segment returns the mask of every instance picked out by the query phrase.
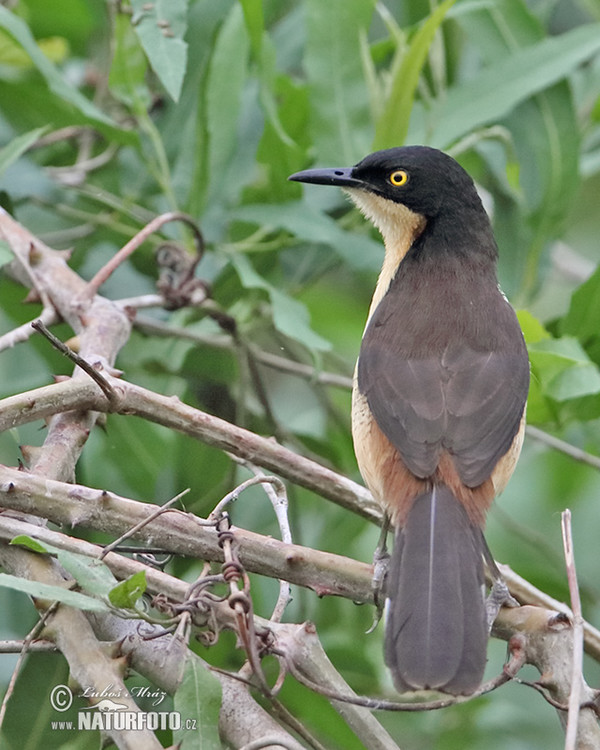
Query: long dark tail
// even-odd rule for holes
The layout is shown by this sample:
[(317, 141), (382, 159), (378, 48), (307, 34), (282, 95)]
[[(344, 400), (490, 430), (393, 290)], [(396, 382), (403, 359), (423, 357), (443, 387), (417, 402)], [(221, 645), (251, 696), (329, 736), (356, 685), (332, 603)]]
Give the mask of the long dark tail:
[(434, 689), (454, 694), (470, 694), (480, 686), (486, 661), (487, 630), (481, 530), (471, 522), (464, 508), (447, 487), (440, 484), (416, 499), (403, 528), (397, 531), (388, 577), (388, 605), (385, 640), (385, 660), (392, 673), (396, 687), (401, 692), (419, 689)]

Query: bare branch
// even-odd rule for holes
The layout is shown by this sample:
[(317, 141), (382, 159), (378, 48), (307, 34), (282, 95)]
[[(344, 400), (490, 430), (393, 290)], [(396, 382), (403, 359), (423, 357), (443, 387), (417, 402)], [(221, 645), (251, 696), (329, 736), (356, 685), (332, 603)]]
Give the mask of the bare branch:
[(583, 622), (574, 555), (571, 522), (571, 512), (567, 509), (561, 514), (561, 524), (566, 567), (573, 615), (573, 633), (571, 687), (569, 702), (567, 726), (565, 744), (565, 750), (576, 750), (578, 724), (581, 699), (583, 664), (583, 645), (584, 641)]
[(44, 336), (52, 345), (56, 349), (68, 359), (81, 369), (95, 381), (102, 390), (109, 401), (113, 404), (117, 402), (119, 398), (111, 384), (107, 382), (100, 371), (91, 365), (50, 332), (41, 320), (39, 319), (31, 323), (31, 327)]
[[(159, 506), (127, 499), (108, 492), (42, 478), (16, 469), (0, 466), (0, 504), (5, 508), (38, 514), (58, 524), (91, 528), (116, 536), (123, 534), (139, 521), (147, 519)], [(321, 552), (296, 545), (285, 544), (275, 539), (235, 528), (241, 562), (247, 570), (276, 578), (282, 578), (314, 590), (321, 596), (329, 594), (345, 596), (357, 601), (372, 601), (371, 582), (372, 566), (337, 555)], [(152, 538), (152, 545), (174, 553), (206, 560), (224, 561), (215, 528), (197, 525), (195, 516), (175, 509), (150, 522), (145, 532), (137, 532), (134, 537), (144, 542), (149, 533)]]
[(190, 491), (188, 488), (175, 496), (154, 512), (147, 518), (141, 521), (104, 548), (101, 558), (105, 557), (110, 552), (118, 547), (125, 540), (133, 536), (145, 526), (164, 513), (171, 509), (171, 507)]
[[(558, 707), (558, 715), (562, 724), (566, 726), (567, 718), (566, 708), (569, 702), (572, 691), (574, 674), (573, 667), (573, 627), (571, 618), (563, 613), (530, 606), (523, 606), (514, 608), (501, 608), (492, 630), (493, 635), (509, 641), (515, 636), (520, 636), (526, 662), (534, 665), (540, 673), (541, 677), (539, 684)], [(600, 728), (598, 724), (595, 709), (578, 707), (580, 709), (576, 748), (580, 749), (600, 747)], [(596, 693), (586, 685), (580, 670), (574, 678), (582, 684), (579, 689), (582, 705), (592, 702)]]
[(588, 453), (532, 425), (527, 425), (526, 430), (527, 435), (553, 449), (563, 453), (573, 459), (590, 466), (600, 471), (600, 457)]
[[(14, 347), (16, 344), (24, 342), (30, 339), (34, 331), (33, 327), (33, 322), (28, 322), (0, 336), (0, 352), (5, 349)], [(45, 307), (36, 319), (47, 327), (58, 322), (58, 317), (53, 307)]]
[(92, 298), (115, 270), (154, 233), (167, 223), (174, 221), (181, 221), (188, 225), (193, 231), (198, 253), (200, 255), (204, 247), (204, 241), (196, 222), (191, 217), (179, 212), (168, 212), (153, 219), (139, 232), (119, 251), (113, 257), (107, 264), (100, 269), (87, 285), (80, 301), (88, 300)]
[[(169, 428), (177, 430), (277, 473), (376, 523), (381, 522), (381, 511), (365, 488), (343, 476), (268, 439), (184, 404), (176, 397), (166, 397), (122, 380), (111, 379), (105, 371), (104, 376), (119, 393), (118, 412), (140, 416)], [(53, 391), (45, 387), (0, 401), (0, 430), (35, 420), (63, 410)], [(80, 382), (71, 386), (79, 392), (81, 400), (80, 408), (87, 408), (103, 412), (115, 410), (96, 389)], [(68, 392), (68, 385), (62, 383), (54, 386), (70, 405), (78, 402)]]

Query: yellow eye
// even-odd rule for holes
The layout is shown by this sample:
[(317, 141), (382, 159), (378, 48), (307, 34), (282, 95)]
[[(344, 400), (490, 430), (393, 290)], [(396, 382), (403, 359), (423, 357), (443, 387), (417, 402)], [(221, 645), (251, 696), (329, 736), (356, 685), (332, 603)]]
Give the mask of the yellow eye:
[(396, 170), (390, 174), (389, 179), (391, 183), (395, 186), (399, 187), (404, 185), (407, 183), (409, 176), (407, 172), (403, 170)]

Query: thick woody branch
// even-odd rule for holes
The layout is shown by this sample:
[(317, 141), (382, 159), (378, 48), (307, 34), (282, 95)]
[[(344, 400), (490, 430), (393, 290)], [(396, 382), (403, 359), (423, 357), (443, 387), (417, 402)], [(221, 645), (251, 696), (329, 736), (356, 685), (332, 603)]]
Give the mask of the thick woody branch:
[[(97, 386), (83, 380), (71, 383), (73, 391), (69, 392), (68, 381), (4, 399), (0, 404), (0, 431), (12, 427), (46, 417), (55, 410), (74, 408), (79, 403), (79, 408), (105, 412), (110, 411), (139, 416), (188, 435), (265, 468), (338, 504), (375, 522), (380, 522), (381, 512), (369, 493), (364, 487), (325, 467), (288, 449), (271, 439), (263, 437), (182, 403), (177, 397), (167, 397), (103, 373), (105, 378), (118, 396), (118, 402), (110, 404)], [(61, 398), (65, 402), (61, 408)]]
[[(94, 628), (103, 640), (123, 640), (122, 651), (133, 658), (133, 666), (172, 695), (176, 691), (181, 675), (180, 664), (184, 657), (183, 652), (177, 660), (173, 655), (182, 646), (169, 635), (150, 640), (145, 629), (143, 638), (136, 624), (110, 616), (92, 617)], [(277, 639), (277, 648), (284, 650), (302, 672), (320, 684), (339, 693), (356, 697), (329, 661), (311, 625), (283, 625), (256, 617), (258, 627), (271, 629)], [(289, 742), (289, 736), (253, 700), (244, 685), (217, 672), (223, 686), (223, 710), (222, 729), (225, 737), (237, 747), (254, 739), (258, 732), (284, 733)], [(122, 579), (141, 571), (145, 573), (149, 591), (155, 594), (161, 593), (175, 601), (183, 601), (189, 588), (187, 583), (135, 560), (110, 551), (103, 559), (116, 577)], [(104, 550), (96, 545), (9, 517), (0, 518), (0, 540), (9, 540), (20, 535), (28, 535), (62, 550), (74, 552), (100, 560)], [(370, 750), (397, 750), (397, 746), (367, 709), (348, 703), (332, 701), (333, 705)], [(233, 627), (234, 620), (231, 608), (216, 604), (215, 614), (223, 627)], [(344, 558), (339, 558), (340, 575), (348, 565), (366, 567)], [(370, 579), (367, 573), (363, 576), (366, 588)], [(238, 541), (242, 531), (235, 530)], [(236, 721), (228, 721), (232, 716), (237, 716)]]
[[(116, 661), (108, 656), (97, 640), (87, 619), (81, 611), (62, 606), (51, 616), (44, 633), (53, 640), (68, 661), (72, 678), (83, 687), (95, 686), (100, 690), (111, 684), (120, 689), (128, 711), (139, 712), (138, 708), (126, 689)], [(0, 548), (0, 564), (20, 577), (55, 586), (65, 586), (67, 582), (60, 572), (55, 562), (42, 556), (2, 544)], [(160, 750), (161, 746), (156, 739), (153, 733), (145, 729), (136, 734), (118, 729), (112, 729), (107, 732), (117, 747), (131, 750)], [(36, 600), (36, 606), (44, 612), (51, 603), (41, 600)]]
[[(554, 703), (564, 708), (557, 710), (561, 723), (566, 726), (568, 705), (573, 686), (573, 620), (562, 613), (531, 606), (522, 607), (501, 609), (493, 628), (494, 635), (505, 640), (518, 639), (519, 647), (524, 650), (526, 663), (534, 665), (540, 671), (540, 679), (537, 684), (542, 687)], [(576, 746), (577, 750), (593, 750), (600, 747), (600, 728), (595, 710), (591, 708), (584, 708), (580, 710)], [(585, 682), (581, 673), (579, 672), (577, 689), (581, 698), (580, 704), (593, 701), (596, 694)]]
[[(97, 296), (87, 300), (85, 305), (77, 306), (74, 301), (85, 287), (83, 280), (67, 266), (64, 258), (39, 241), (4, 211), (0, 209), (0, 236), (9, 243), (16, 258), (12, 265), (18, 277), (23, 279), (37, 291), (47, 311), (54, 309), (80, 336), (80, 355), (93, 366), (100, 361), (104, 367), (112, 366), (118, 352), (130, 335), (130, 322), (124, 311), (109, 301)], [(81, 686), (93, 688), (98, 695), (110, 684), (119, 686), (129, 711), (138, 711), (137, 706), (126, 690), (122, 676), (120, 663), (108, 657), (97, 640), (84, 612), (63, 606), (57, 609), (48, 626), (49, 632), (68, 662), (71, 675)], [(31, 471), (42, 481), (68, 479), (72, 477), (82, 449), (96, 420), (94, 412), (78, 410), (58, 413), (51, 418), (46, 438), (31, 467)], [(0, 561), (7, 570), (26, 579), (64, 586), (63, 572), (54, 560), (35, 555), (28, 551), (2, 545), (0, 549)], [(108, 733), (119, 748), (161, 748), (154, 733), (145, 729), (137, 733), (114, 729)], [(76, 368), (73, 379), (88, 379), (88, 375)], [(37, 606), (44, 610), (49, 605), (37, 599)]]
[[(0, 467), (0, 501), (5, 507), (28, 513), (39, 513), (53, 522), (67, 526), (79, 525), (118, 536), (140, 521), (149, 517), (158, 507), (78, 485), (48, 481), (8, 467)], [(372, 566), (348, 558), (295, 545), (291, 545), (241, 529), (235, 529), (240, 559), (248, 570), (310, 588), (320, 595), (339, 595), (358, 602), (373, 603), (373, 594), (371, 584)], [(197, 525), (190, 514), (173, 511), (156, 518), (138, 537), (142, 542), (152, 538), (152, 543), (174, 553), (209, 560), (222, 561), (222, 552), (218, 545), (216, 533), (212, 528)], [(505, 566), (500, 567), (511, 591), (521, 602), (571, 615), (566, 605), (548, 596)], [(600, 662), (600, 632), (586, 622), (584, 626), (585, 651)], [(56, 533), (41, 529), (40, 534)]]
[[(511, 642), (523, 651), (525, 662), (535, 665), (542, 675), (539, 683), (554, 705), (564, 706), (558, 712), (562, 721), (566, 715), (566, 706), (570, 692), (572, 669), (572, 629), (570, 619), (564, 614), (538, 607), (502, 608), (494, 627), (494, 635)], [(269, 628), (276, 637), (276, 648), (286, 655), (307, 678), (325, 690), (356, 698), (328, 661), (313, 630), (307, 625), (282, 625), (257, 618), (257, 626)], [(147, 642), (140, 636), (134, 624), (103, 617), (94, 619), (95, 626), (102, 638), (117, 638), (117, 633), (129, 633), (123, 648), (134, 657), (134, 666), (168, 692), (174, 692), (180, 678), (180, 670), (176, 660), (157, 657), (156, 648), (161, 651), (171, 641), (169, 636)], [(21, 534), (27, 534), (58, 548), (99, 559), (102, 554), (102, 547), (9, 517), (0, 518), (0, 540), (7, 540)], [(141, 570), (145, 570), (149, 591), (164, 594), (174, 601), (183, 601), (188, 590), (187, 583), (111, 551), (103, 560), (118, 578), (123, 578)], [(373, 719), (364, 708), (333, 700), (331, 704), (339, 710), (368, 747), (381, 748), (394, 747), (382, 733), (376, 741), (366, 742), (373, 730)], [(599, 737), (595, 711), (583, 708), (580, 718), (577, 749), (596, 748)], [(223, 688), (232, 687), (234, 700), (243, 698), (247, 705), (244, 711), (254, 712), (253, 702), (245, 689), (235, 690), (227, 678), (222, 678)], [(370, 580), (370, 571), (351, 560), (339, 558), (341, 577), (351, 565), (362, 567), (363, 587), (367, 590)], [(231, 627), (233, 622), (231, 611), (225, 606), (217, 605), (216, 615), (223, 627)], [(596, 694), (581, 680), (582, 701), (592, 701)], [(231, 696), (228, 692), (224, 696), (225, 704), (233, 711), (235, 707), (227, 702)], [(236, 539), (240, 538), (243, 532), (236, 530)], [(175, 646), (170, 645), (171, 656)], [(381, 708), (388, 704), (382, 700)]]
[[(79, 526), (105, 532), (114, 537), (119, 536), (157, 511), (158, 506), (121, 497), (114, 494), (77, 485), (48, 480), (7, 467), (0, 467), (0, 503), (3, 507), (31, 514), (38, 514), (55, 523), (67, 526)], [(281, 542), (275, 539), (236, 528), (235, 532), (239, 547), (239, 557), (246, 569), (313, 589), (318, 595), (337, 594), (358, 601), (372, 601), (371, 583), (371, 566), (339, 556)], [(191, 514), (172, 510), (156, 518), (133, 537), (142, 543), (151, 538), (153, 545), (177, 554), (207, 560), (223, 561), (223, 553), (218, 544), (217, 533), (213, 528), (199, 525)]]

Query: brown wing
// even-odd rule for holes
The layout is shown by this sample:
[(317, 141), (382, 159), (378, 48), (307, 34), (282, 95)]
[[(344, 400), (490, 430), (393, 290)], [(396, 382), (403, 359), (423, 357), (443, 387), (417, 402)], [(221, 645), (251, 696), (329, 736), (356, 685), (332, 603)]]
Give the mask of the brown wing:
[(529, 364), (523, 338), (513, 310), (493, 283), (468, 290), (455, 289), (451, 296), (446, 289), (438, 295), (409, 287), (388, 292), (373, 315), (364, 336), (358, 363), (358, 388), (365, 396), (378, 426), (399, 452), (407, 467), (421, 478), (434, 474), (442, 451), (447, 450), (452, 456), (460, 478), (469, 487), (476, 487), (490, 476), (497, 462), (508, 450), (518, 430), (528, 392)]

